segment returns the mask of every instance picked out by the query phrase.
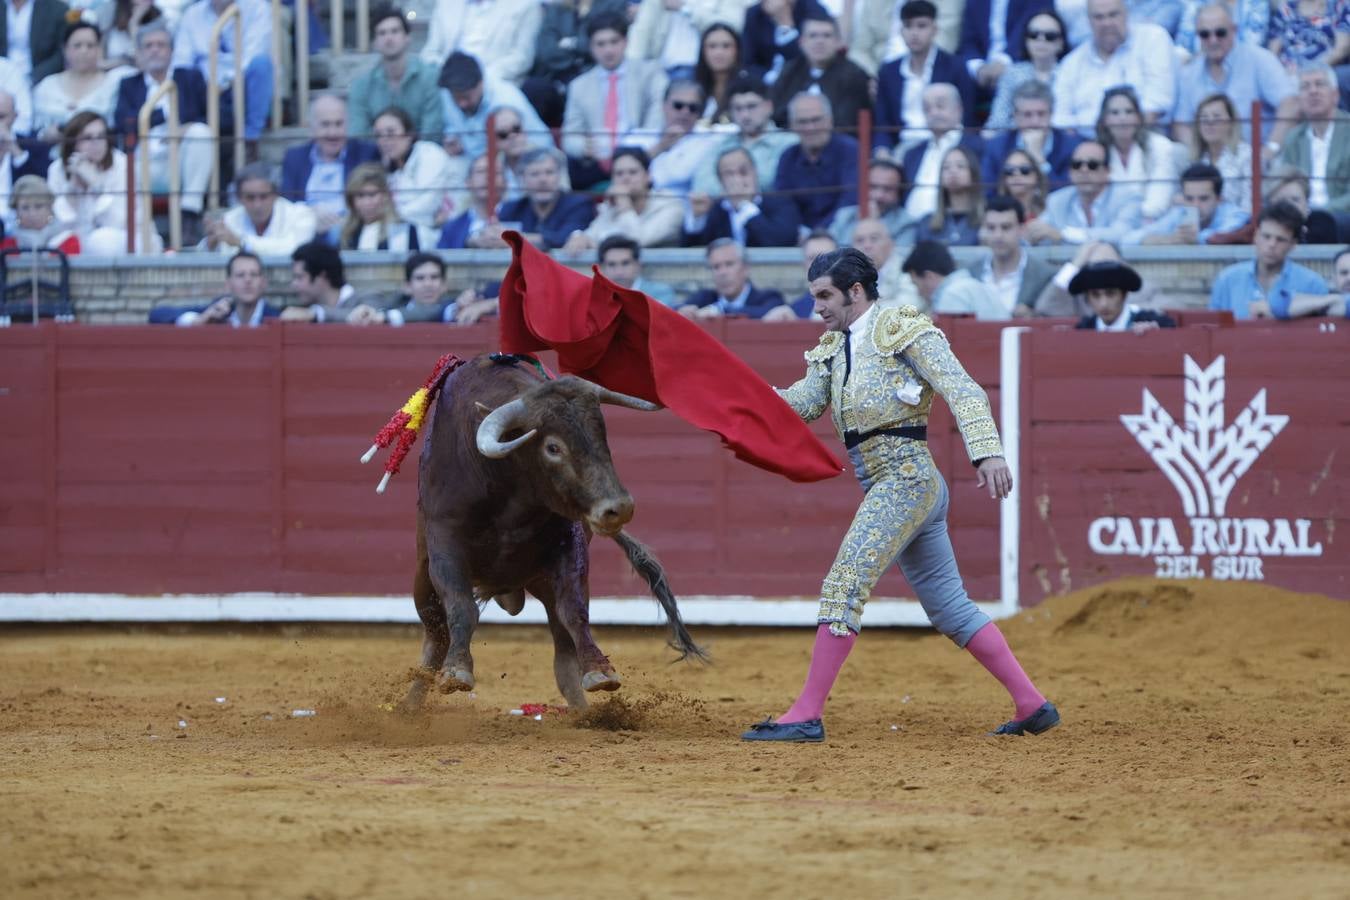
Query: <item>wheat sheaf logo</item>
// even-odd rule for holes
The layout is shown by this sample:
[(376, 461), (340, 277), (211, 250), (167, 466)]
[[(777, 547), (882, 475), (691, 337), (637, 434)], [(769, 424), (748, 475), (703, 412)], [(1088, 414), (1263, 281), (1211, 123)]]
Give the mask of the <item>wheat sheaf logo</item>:
[(1233, 421), (1224, 426), (1225, 358), (1220, 355), (1204, 370), (1189, 355), (1184, 359), (1185, 387), (1185, 425), (1179, 425), (1146, 387), (1142, 392), (1143, 412), (1119, 416), (1122, 423), (1175, 487), (1188, 517), (1223, 516), (1230, 495), (1237, 482), (1288, 423), (1288, 415), (1270, 415), (1266, 409), (1266, 390), (1262, 387)]

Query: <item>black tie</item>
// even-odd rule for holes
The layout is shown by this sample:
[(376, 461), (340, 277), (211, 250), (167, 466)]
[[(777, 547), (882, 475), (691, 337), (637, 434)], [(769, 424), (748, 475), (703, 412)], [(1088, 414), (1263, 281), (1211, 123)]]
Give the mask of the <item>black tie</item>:
[(845, 376), (844, 374), (843, 384), (846, 385), (851, 369), (851, 345), (850, 334), (846, 331), (844, 334)]

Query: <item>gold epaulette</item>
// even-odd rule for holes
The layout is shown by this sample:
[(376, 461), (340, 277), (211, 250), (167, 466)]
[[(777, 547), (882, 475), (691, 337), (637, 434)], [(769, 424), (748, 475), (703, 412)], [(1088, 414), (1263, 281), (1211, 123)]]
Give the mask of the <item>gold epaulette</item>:
[(843, 333), (831, 330), (823, 334), (817, 346), (807, 351), (804, 355), (807, 363), (816, 363), (828, 361), (839, 351), (843, 343)]
[(941, 333), (928, 317), (924, 315), (913, 305), (905, 305), (897, 308), (887, 308), (879, 310), (873, 332), (874, 343), (879, 351), (884, 354), (892, 354), (902, 352), (921, 335), (929, 331)]

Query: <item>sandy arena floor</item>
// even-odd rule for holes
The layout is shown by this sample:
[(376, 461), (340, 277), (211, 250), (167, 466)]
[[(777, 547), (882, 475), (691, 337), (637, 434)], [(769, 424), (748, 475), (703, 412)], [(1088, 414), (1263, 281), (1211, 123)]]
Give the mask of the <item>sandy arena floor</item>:
[(866, 631), (827, 710), (828, 744), (755, 747), (735, 739), (745, 725), (787, 705), (806, 669), (810, 632), (694, 629), (718, 658), (715, 667), (673, 666), (657, 632), (614, 629), (597, 634), (627, 682), (579, 728), (576, 713), (536, 721), (505, 714), (523, 702), (556, 702), (549, 643), (542, 628), (487, 628), (476, 643), (478, 695), (434, 698), (428, 713), (410, 722), (380, 706), (401, 696), (420, 641), (412, 628), (201, 631), (0, 630), (0, 897), (446, 898), (451, 897), (830, 897), (1350, 897), (1350, 604), (1260, 587), (1132, 581), (1056, 600), (1004, 625), (1013, 646), (1064, 714), (1064, 726), (1040, 738), (998, 739), (984, 735), (1010, 712), (1000, 688), (976, 663), (938, 636)]

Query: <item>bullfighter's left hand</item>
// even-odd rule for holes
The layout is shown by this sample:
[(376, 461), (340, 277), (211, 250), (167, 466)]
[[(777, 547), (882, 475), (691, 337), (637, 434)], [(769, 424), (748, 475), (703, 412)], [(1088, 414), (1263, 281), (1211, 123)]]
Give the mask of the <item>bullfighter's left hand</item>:
[(988, 487), (991, 498), (1000, 499), (1006, 498), (1011, 492), (1013, 483), (1010, 469), (1003, 457), (989, 457), (980, 462), (977, 471), (977, 487)]

